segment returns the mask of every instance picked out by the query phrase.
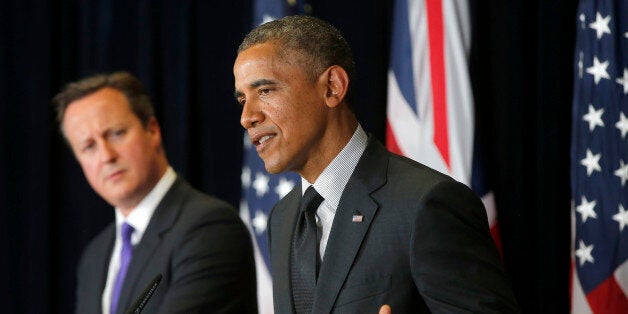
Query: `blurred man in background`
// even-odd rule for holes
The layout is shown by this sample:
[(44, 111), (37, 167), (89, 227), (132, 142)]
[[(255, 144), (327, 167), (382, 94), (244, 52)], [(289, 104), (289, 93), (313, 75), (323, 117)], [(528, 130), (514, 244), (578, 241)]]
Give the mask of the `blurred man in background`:
[(234, 208), (225, 202), (197, 191), (176, 174), (168, 162), (162, 143), (161, 131), (148, 96), (139, 80), (124, 71), (88, 77), (67, 85), (53, 100), (62, 134), (71, 148), (92, 188), (115, 209), (115, 220), (90, 243), (84, 251), (79, 264), (76, 313), (124, 313), (156, 275), (161, 274), (163, 279), (145, 308), (146, 313), (202, 312), (212, 313), (257, 313), (255, 274), (252, 245), (249, 234)]

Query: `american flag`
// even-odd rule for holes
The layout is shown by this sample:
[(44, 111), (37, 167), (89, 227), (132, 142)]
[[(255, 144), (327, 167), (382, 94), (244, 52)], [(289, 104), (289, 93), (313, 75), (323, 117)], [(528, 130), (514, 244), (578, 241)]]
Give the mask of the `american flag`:
[(572, 313), (628, 313), (628, 105), (628, 0), (582, 0), (579, 4), (576, 20), (577, 32), (574, 64), (574, 85), (571, 158), (572, 220)]
[[(270, 271), (269, 249), (266, 230), (268, 216), (272, 207), (294, 187), (299, 182), (300, 178), (296, 173), (288, 173), (277, 175), (270, 175), (265, 170), (264, 164), (258, 155), (248, 136), (245, 131), (244, 140), (244, 156), (241, 176), (242, 190), (242, 198), (240, 204), (240, 215), (244, 221), (248, 225), (253, 236), (255, 252), (257, 279), (257, 286), (259, 313), (264, 314), (273, 313), (272, 281)], [(263, 23), (277, 19), (286, 15), (311, 12), (311, 8), (305, 1), (256, 0), (254, 4), (254, 27)]]
[(482, 199), (486, 208), (492, 235), (499, 248), (500, 244), (493, 194), (488, 188), (483, 175), (478, 144), (474, 145), (474, 108), (467, 63), (470, 46), (470, 18), (467, 0), (396, 0), (394, 10), (394, 20), (391, 47), (391, 62), (388, 73), (388, 94), (386, 143), (389, 150), (421, 162), (470, 186)]

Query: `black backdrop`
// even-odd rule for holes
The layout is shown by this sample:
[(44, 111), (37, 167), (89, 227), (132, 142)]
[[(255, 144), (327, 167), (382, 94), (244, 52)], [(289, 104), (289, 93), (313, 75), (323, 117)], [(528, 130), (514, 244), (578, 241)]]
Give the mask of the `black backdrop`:
[[(112, 209), (90, 190), (78, 166), (58, 134), (49, 101), (65, 82), (96, 72), (123, 69), (136, 74), (145, 83), (155, 103), (169, 159), (175, 169), (197, 187), (237, 205), (239, 201), (242, 140), (238, 109), (233, 98), (232, 66), (237, 45), (250, 26), (252, 3), (248, 0), (213, 1), (101, 0), (86, 1), (0, 0), (0, 270), (0, 301), (3, 313), (68, 313), (73, 311), (76, 261), (85, 243), (113, 219)], [(489, 0), (472, 3), (473, 26), (472, 79), (476, 100), (478, 131), (487, 148), (488, 178), (495, 190), (505, 256), (505, 264), (521, 306), (528, 313), (563, 313), (568, 311), (569, 226), (570, 208), (568, 158), (576, 1)], [(356, 111), (364, 127), (382, 140), (384, 136), (387, 64), (392, 3), (382, 0), (313, 0), (313, 14), (328, 20), (344, 32), (354, 51), (358, 67)]]

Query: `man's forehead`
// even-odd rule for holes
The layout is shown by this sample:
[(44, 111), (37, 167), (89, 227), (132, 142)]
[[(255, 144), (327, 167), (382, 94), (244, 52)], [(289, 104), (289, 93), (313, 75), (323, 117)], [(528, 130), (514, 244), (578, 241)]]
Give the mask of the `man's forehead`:
[[(258, 53), (254, 51), (248, 54), (245, 52), (239, 56), (234, 65), (234, 76), (236, 81), (236, 85), (257, 86), (264, 84), (268, 84), (276, 81), (276, 77), (278, 69), (281, 65), (277, 63), (272, 56), (269, 56), (263, 53)], [(246, 86), (240, 86), (243, 88)]]

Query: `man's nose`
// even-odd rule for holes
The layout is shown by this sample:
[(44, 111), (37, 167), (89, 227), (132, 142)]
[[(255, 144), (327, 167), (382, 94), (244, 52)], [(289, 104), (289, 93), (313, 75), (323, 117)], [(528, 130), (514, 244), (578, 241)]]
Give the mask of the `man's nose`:
[(241, 125), (246, 129), (252, 128), (258, 124), (262, 123), (264, 120), (264, 115), (260, 107), (257, 103), (253, 101), (248, 101), (250, 102), (246, 102), (243, 108), (240, 121)]
[(101, 162), (110, 162), (116, 159), (118, 155), (114, 145), (104, 140), (101, 144), (101, 148), (99, 152)]

